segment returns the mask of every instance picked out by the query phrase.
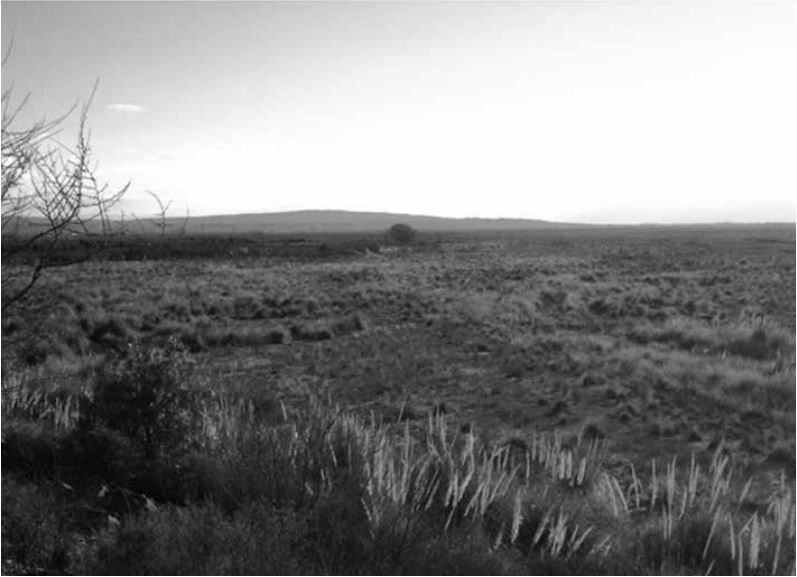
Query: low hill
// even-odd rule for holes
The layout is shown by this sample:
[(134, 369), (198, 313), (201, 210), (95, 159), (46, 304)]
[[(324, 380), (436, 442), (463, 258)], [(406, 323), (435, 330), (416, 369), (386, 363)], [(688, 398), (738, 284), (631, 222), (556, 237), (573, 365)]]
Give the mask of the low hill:
[[(452, 218), (384, 212), (361, 212), (338, 210), (303, 210), (286, 212), (253, 213), (167, 218), (166, 229), (169, 233), (208, 234), (239, 234), (256, 233), (279, 234), (351, 234), (384, 232), (396, 223), (405, 223), (422, 232), (490, 232), (577, 229), (637, 230), (664, 229), (714, 230), (721, 229), (733, 230), (758, 228), (771, 229), (794, 229), (795, 222), (751, 223), (629, 224), (596, 224), (555, 222), (536, 219), (490, 218)], [(21, 218), (3, 234), (19, 234), (25, 236), (39, 231), (48, 225), (43, 218)], [(152, 217), (125, 221), (124, 227), (131, 233), (160, 233), (162, 222)], [(99, 232), (100, 221), (94, 221), (88, 225), (95, 232)], [(114, 223), (113, 229), (118, 230), (119, 223)]]
[[(425, 232), (482, 231), (545, 229), (559, 228), (572, 225), (532, 219), (446, 218), (429, 216), (375, 212), (358, 212), (335, 210), (306, 210), (302, 211), (190, 217), (186, 226), (186, 233), (225, 233), (262, 232), (282, 234), (289, 233), (341, 233), (380, 232), (397, 223), (404, 223)], [(181, 219), (173, 219), (173, 226), (182, 225)]]

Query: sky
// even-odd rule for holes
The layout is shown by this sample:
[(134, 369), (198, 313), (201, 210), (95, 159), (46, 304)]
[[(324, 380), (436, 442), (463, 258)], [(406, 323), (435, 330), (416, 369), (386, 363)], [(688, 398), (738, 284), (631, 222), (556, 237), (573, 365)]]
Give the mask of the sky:
[(123, 208), (139, 217), (156, 213), (146, 189), (171, 202), (173, 216), (318, 209), (380, 211), (458, 217), (506, 217), (594, 223), (795, 221), (797, 185), (797, 72), (797, 22), (795, 1), (611, 0), (500, 2), (14, 2), (2, 0), (2, 48), (14, 43), (1, 75), (3, 91), (13, 86), (12, 100), (31, 94), (19, 123), (58, 115), (86, 96), (100, 79), (88, 118), (100, 177), (113, 185), (133, 180)]

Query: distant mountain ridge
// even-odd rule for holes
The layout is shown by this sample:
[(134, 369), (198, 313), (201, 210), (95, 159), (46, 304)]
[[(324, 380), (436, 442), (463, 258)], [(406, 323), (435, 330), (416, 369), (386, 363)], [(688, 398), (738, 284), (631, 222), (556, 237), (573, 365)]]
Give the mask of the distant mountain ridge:
[[(339, 210), (301, 210), (299, 211), (251, 213), (166, 218), (167, 233), (210, 234), (263, 233), (268, 234), (296, 234), (373, 233), (386, 232), (393, 224), (402, 223), (407, 224), (422, 232), (490, 232), (577, 229), (681, 229), (685, 228), (716, 229), (746, 229), (750, 227), (781, 228), (795, 228), (795, 222), (741, 223), (730, 222), (667, 224), (656, 223), (638, 224), (599, 224), (555, 222), (536, 219), (510, 218), (484, 218), (476, 217), (456, 218), (382, 212), (362, 212)], [(161, 222), (157, 217), (126, 219), (124, 226), (130, 233), (160, 234)], [(31, 234), (47, 224), (45, 220), (34, 217), (20, 220), (8, 233)], [(89, 227), (95, 232), (99, 232), (100, 222), (95, 220)], [(111, 227), (118, 231), (118, 222), (113, 222)]]
[[(452, 218), (379, 212), (360, 212), (337, 210), (304, 210), (286, 212), (204, 216), (190, 217), (186, 225), (186, 233), (260, 232), (282, 234), (289, 233), (337, 233), (380, 232), (397, 223), (403, 223), (425, 232), (480, 231), (547, 229), (589, 225), (568, 224), (532, 219), (484, 218)], [(169, 219), (170, 228), (183, 224), (183, 219)]]

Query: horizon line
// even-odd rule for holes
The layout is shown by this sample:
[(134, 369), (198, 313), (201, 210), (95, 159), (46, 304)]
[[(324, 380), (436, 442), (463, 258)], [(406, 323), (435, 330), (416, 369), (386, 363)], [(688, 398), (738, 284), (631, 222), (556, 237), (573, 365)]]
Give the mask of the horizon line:
[[(395, 212), (387, 210), (357, 210), (326, 208), (306, 208), (304, 209), (269, 211), (200, 214), (192, 215), (167, 216), (169, 220), (178, 220), (208, 218), (228, 218), (252, 216), (273, 216), (302, 213), (344, 213), (356, 215), (380, 215), (401, 217), (424, 218), (455, 221), (477, 220), (486, 221), (524, 221), (566, 226), (687, 226), (712, 225), (797, 225), (797, 218), (789, 220), (747, 221), (736, 220), (696, 221), (692, 222), (680, 221), (658, 222), (654, 221), (638, 222), (608, 222), (562, 221), (531, 217), (489, 216), (446, 216), (431, 214), (400, 212)], [(156, 215), (136, 218), (146, 220), (160, 218)]]

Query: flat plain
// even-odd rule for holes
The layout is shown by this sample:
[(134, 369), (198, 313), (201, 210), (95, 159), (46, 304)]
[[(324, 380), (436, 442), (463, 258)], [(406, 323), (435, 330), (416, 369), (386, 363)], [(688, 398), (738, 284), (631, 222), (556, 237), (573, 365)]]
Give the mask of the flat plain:
[(538, 430), (556, 430), (566, 436), (586, 432), (610, 437), (619, 453), (633, 459), (698, 449), (724, 438), (753, 465), (766, 466), (771, 453), (794, 452), (794, 401), (795, 259), (793, 230), (628, 230), (547, 231), (484, 239), (474, 238), (379, 252), (357, 251), (314, 259), (249, 258), (237, 252), (234, 259), (91, 263), (61, 270), (43, 284), (27, 319), (22, 313), (5, 324), (44, 323), (27, 354), (66, 360), (87, 354), (103, 354), (126, 338), (158, 339), (174, 334), (193, 351), (200, 366), (222, 386), (243, 387), (275, 400), (289, 401), (313, 389), (356, 411), (376, 412), (389, 418), (417, 419), (444, 406), (453, 423), (473, 426), (499, 440)]
[[(187, 348), (194, 364), (192, 378), (206, 387), (248, 398), (251, 410), (275, 422), (313, 396), (326, 399), (353, 415), (422, 436), (432, 420), (444, 415), (447, 428), (460, 434), (474, 433), (488, 447), (530, 447), (540, 435), (550, 435), (564, 448), (599, 442), (604, 452), (603, 469), (624, 480), (654, 462), (688, 464), (692, 455), (707, 468), (718, 448), (732, 456), (736, 470), (762, 487), (785, 474), (792, 485), (795, 466), (795, 227), (629, 227), (423, 236), (412, 246), (385, 246), (376, 235), (337, 250), (334, 237), (306, 241), (303, 250), (289, 255), (270, 250), (267, 236), (256, 249), (235, 247), (225, 255), (139, 260), (98, 260), (57, 270), (42, 280), (33, 297), (3, 320), (4, 382), (43, 378), (76, 391), (104, 358), (119, 354), (131, 340), (160, 344), (173, 336)], [(4, 275), (15, 275), (14, 265), (4, 265)]]

